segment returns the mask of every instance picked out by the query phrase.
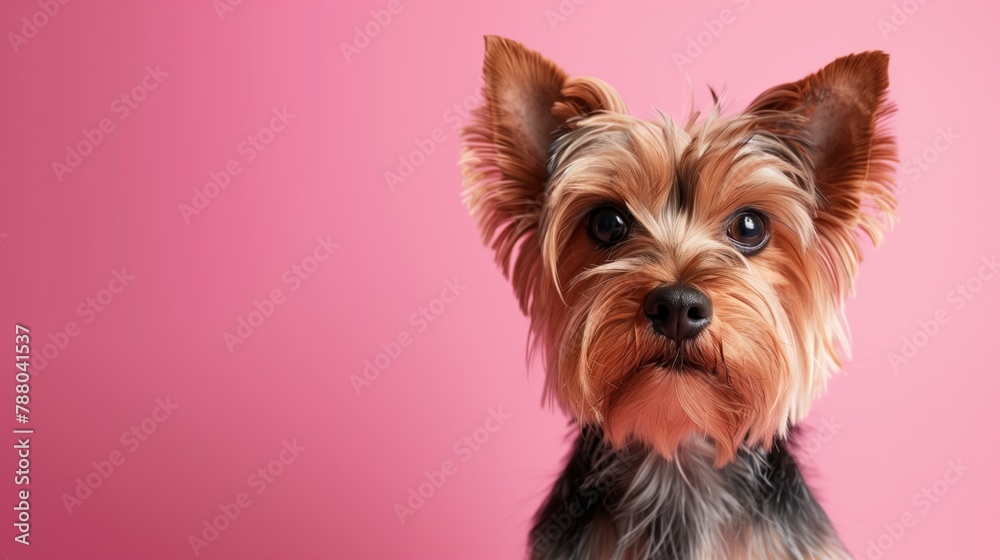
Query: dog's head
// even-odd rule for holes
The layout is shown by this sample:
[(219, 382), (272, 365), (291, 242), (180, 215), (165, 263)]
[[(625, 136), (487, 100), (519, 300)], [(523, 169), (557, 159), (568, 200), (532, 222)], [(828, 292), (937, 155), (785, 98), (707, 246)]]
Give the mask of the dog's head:
[(888, 56), (874, 51), (840, 58), (811, 76), (764, 91), (740, 116), (722, 117), (717, 106), (705, 117), (678, 124), (666, 118), (648, 121), (630, 116), (616, 90), (596, 78), (572, 78), (551, 62), (510, 39), (486, 38), (484, 102), (463, 135), (463, 167), (468, 205), (513, 285), (548, 365), (547, 393), (581, 423), (599, 424), (613, 445), (641, 442), (669, 458), (691, 434), (706, 435), (716, 443), (718, 465), (730, 460), (741, 443), (767, 445), (803, 416), (838, 364), (837, 349), (847, 345), (841, 309), (856, 276), (860, 255), (857, 234), (865, 233), (877, 242), (893, 214), (892, 177), (896, 145), (880, 126), (892, 108), (886, 101)]

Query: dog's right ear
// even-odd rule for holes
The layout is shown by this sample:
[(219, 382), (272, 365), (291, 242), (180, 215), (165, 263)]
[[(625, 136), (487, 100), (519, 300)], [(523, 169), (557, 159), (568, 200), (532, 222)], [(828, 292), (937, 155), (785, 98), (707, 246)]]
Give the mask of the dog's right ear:
[[(473, 113), (472, 123), (464, 129), (461, 164), (466, 186), (465, 197), (471, 212), (478, 221), (484, 238), (497, 252), (497, 261), (514, 284), (523, 308), (526, 312), (532, 284), (538, 280), (540, 255), (537, 233), (548, 177), (546, 164), (553, 141), (572, 119), (600, 111), (627, 112), (616, 91), (602, 81), (591, 78), (570, 79), (563, 70), (537, 53), (514, 41), (496, 36), (487, 36), (485, 41), (484, 82), (484, 104)], [(521, 247), (515, 263), (511, 266), (515, 249), (520, 241)]]

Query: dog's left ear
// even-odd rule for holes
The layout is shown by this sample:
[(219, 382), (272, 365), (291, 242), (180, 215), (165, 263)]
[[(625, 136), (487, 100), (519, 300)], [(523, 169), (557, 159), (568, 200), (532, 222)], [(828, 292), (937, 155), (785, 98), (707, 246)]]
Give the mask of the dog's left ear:
[(600, 111), (626, 112), (624, 104), (613, 88), (596, 78), (571, 78), (555, 64), (517, 42), (496, 36), (486, 36), (483, 79), (485, 103), (474, 112), (472, 123), (463, 130), (462, 170), (467, 188), (465, 197), (486, 241), (492, 245), (505, 274), (512, 280), (523, 310), (527, 311), (527, 305), (541, 272), (538, 233), (548, 177), (547, 163), (552, 145), (573, 120)]
[(894, 216), (895, 200), (892, 193), (894, 165), (897, 160), (894, 139), (883, 130), (884, 119), (895, 109), (886, 99), (888, 84), (888, 55), (878, 50), (839, 58), (821, 70), (799, 81), (775, 87), (765, 92), (752, 102), (746, 113), (760, 117), (764, 129), (770, 128), (777, 134), (802, 140), (802, 148), (812, 165), (819, 202), (818, 230), (839, 246), (848, 245), (856, 252), (856, 246), (843, 237), (852, 235), (859, 228), (870, 236), (874, 242), (880, 241), (885, 217)]

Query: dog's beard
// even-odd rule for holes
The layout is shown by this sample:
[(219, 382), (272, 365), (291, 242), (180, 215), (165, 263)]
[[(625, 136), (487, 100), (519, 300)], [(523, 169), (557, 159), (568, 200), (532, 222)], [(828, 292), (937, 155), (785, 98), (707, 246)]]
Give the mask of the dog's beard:
[(792, 345), (791, 330), (774, 297), (768, 298), (765, 286), (755, 284), (753, 278), (731, 271), (699, 283), (715, 304), (715, 317), (710, 327), (696, 338), (678, 343), (656, 334), (643, 314), (641, 297), (657, 284), (655, 272), (641, 268), (604, 278), (599, 267), (589, 272), (576, 288), (577, 305), (572, 305), (559, 338), (556, 368), (560, 401), (583, 422), (601, 424), (610, 443), (620, 447), (635, 442), (647, 445), (665, 457), (672, 457), (682, 442), (692, 435), (708, 436), (716, 445), (718, 465), (728, 462), (741, 444), (768, 444), (786, 432), (794, 391), (794, 354), (786, 350)]

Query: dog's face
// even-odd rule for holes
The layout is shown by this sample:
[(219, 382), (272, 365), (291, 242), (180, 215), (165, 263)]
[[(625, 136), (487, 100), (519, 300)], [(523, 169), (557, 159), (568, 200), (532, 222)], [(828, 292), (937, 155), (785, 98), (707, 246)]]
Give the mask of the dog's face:
[(841, 309), (855, 279), (860, 253), (856, 237), (861, 231), (877, 241), (892, 212), (891, 175), (895, 154), (894, 142), (878, 126), (891, 109), (886, 103), (887, 55), (873, 52), (842, 58), (803, 80), (773, 88), (757, 98), (743, 114), (726, 119), (713, 112), (679, 126), (669, 120), (645, 121), (628, 115), (620, 96), (608, 85), (591, 77), (571, 79), (552, 63), (511, 40), (488, 37), (484, 75), (486, 102), (464, 134), (463, 172), (468, 185), (467, 200), (516, 290), (548, 365), (548, 393), (580, 422), (599, 424), (615, 446), (637, 441), (670, 458), (684, 439), (696, 433), (710, 437), (716, 444), (718, 465), (726, 463), (740, 444), (768, 444), (804, 415), (837, 363), (837, 347), (846, 345)]

